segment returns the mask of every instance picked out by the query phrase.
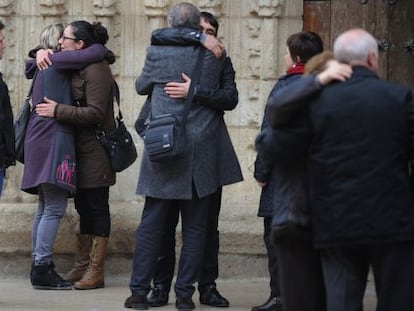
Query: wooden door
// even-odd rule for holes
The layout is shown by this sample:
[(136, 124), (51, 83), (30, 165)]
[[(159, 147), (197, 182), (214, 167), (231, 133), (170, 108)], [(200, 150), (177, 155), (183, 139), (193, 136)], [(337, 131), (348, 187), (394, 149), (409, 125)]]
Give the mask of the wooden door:
[(351, 28), (362, 28), (372, 33), (379, 43), (380, 49), (379, 74), (382, 78), (400, 83), (410, 87), (414, 90), (414, 0), (332, 0), (320, 1), (304, 0), (304, 30), (314, 31), (320, 34), (324, 41), (326, 49), (330, 49), (335, 38), (344, 31)]

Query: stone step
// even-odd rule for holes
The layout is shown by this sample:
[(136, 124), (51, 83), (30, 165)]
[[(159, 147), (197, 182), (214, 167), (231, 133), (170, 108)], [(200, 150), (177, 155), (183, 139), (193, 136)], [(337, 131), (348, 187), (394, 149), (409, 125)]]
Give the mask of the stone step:
[[(246, 209), (238, 209), (227, 207), (222, 209), (219, 228), (220, 232), (220, 252), (219, 256), (220, 270), (220, 276), (224, 278), (240, 278), (267, 277), (267, 259), (262, 237), (263, 223), (261, 218), (256, 217), (256, 208)], [(31, 261), (31, 229), (33, 216), (37, 207), (36, 203), (2, 203), (0, 205), (0, 268), (0, 277), (8, 277), (12, 276), (25, 277), (30, 269)], [(139, 200), (127, 202), (111, 202), (112, 231), (109, 246), (106, 268), (106, 273), (115, 276), (126, 277), (131, 272), (132, 257), (134, 246), (134, 233), (141, 217), (143, 201)], [(78, 216), (73, 206), (74, 202), (70, 201), (66, 214), (62, 219), (54, 250), (54, 258), (58, 271), (65, 272), (70, 268), (73, 261), (73, 251), (75, 247), (75, 234), (78, 230)], [(177, 255), (180, 247), (180, 223), (177, 227)]]

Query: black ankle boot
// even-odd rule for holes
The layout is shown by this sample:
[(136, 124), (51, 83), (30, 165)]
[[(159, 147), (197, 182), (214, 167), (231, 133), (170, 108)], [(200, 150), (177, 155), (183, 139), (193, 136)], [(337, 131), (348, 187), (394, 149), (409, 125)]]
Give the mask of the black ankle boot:
[(152, 290), (151, 294), (148, 298), (148, 302), (149, 306), (154, 307), (160, 307), (168, 304), (169, 294), (169, 293), (166, 289), (166, 288), (159, 286), (155, 286)]
[(33, 288), (38, 289), (61, 290), (68, 290), (72, 289), (72, 284), (69, 282), (64, 280), (54, 271), (53, 267), (54, 267), (53, 263), (51, 264), (44, 263), (39, 265), (35, 264), (32, 269), (31, 278)]
[(215, 285), (209, 285), (207, 286), (199, 286), (198, 290), (199, 290), (200, 295), (199, 299), (201, 304), (207, 305), (215, 307), (229, 307), (229, 301), (220, 294)]

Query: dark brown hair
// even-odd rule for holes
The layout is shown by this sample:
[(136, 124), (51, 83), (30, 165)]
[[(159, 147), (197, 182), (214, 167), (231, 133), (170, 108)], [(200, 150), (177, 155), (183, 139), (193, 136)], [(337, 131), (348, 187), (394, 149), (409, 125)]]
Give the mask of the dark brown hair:
[(313, 32), (303, 31), (290, 35), (287, 40), (287, 46), (289, 50), (291, 57), (294, 62), (298, 62), (298, 57), (302, 63), (306, 63), (310, 58), (317, 54), (321, 53), (323, 50), (323, 42), (319, 35)]

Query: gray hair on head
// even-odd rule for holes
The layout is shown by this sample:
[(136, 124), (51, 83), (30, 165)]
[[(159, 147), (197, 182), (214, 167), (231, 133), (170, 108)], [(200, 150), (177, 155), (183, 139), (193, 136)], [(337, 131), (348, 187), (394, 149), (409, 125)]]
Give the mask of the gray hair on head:
[(64, 24), (60, 23), (56, 24), (52, 24), (48, 26), (43, 29), (40, 35), (40, 46), (45, 49), (47, 49), (58, 50), (60, 46), (59, 43), (59, 39), (62, 37), (64, 29)]
[(197, 7), (190, 3), (186, 2), (182, 2), (173, 6), (170, 10), (167, 17), (168, 23), (170, 27), (187, 27), (195, 29), (200, 29), (200, 12)]
[(378, 56), (378, 46), (377, 42), (373, 36), (368, 32), (362, 29), (352, 29), (345, 32), (338, 36), (334, 43), (333, 50), (335, 58), (336, 59), (341, 62), (347, 63), (349, 64), (355, 62), (366, 62), (369, 54), (374, 53)]

